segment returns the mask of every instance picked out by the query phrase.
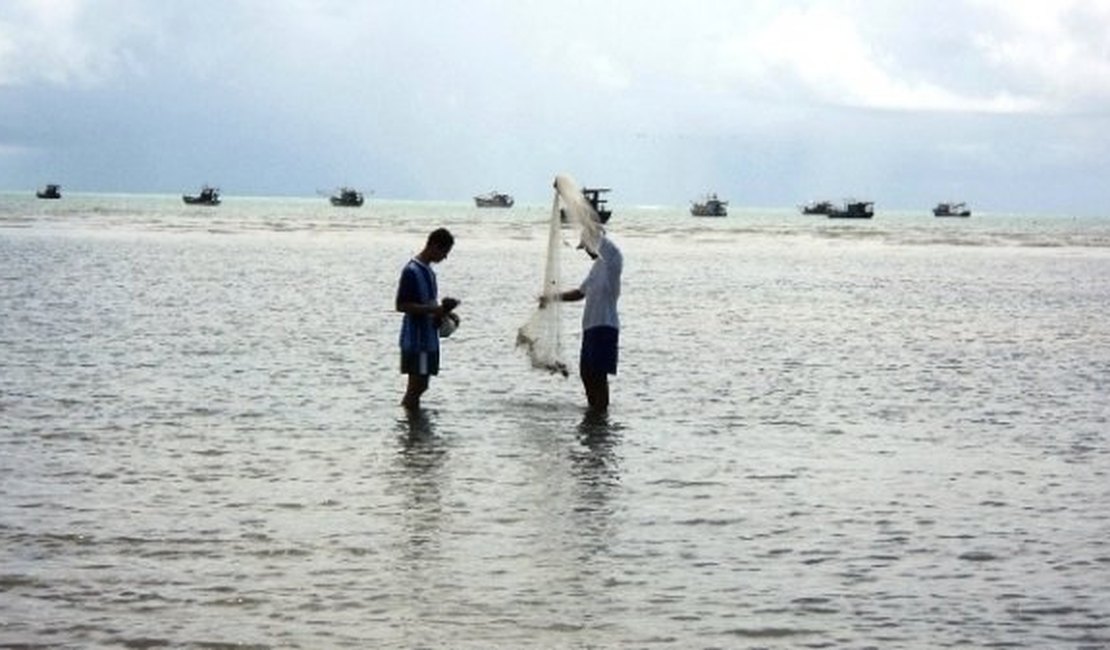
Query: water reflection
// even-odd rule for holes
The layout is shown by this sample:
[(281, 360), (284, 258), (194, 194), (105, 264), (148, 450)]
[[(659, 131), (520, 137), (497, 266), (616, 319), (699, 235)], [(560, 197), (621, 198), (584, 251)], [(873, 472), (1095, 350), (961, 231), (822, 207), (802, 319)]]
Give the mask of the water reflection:
[(434, 412), (419, 407), (418, 409), (405, 409), (404, 418), (398, 420), (398, 430), (401, 434), (403, 447), (405, 452), (411, 452), (434, 440), (435, 436), (435, 424), (433, 418)]
[(391, 484), (390, 490), (396, 496), (389, 526), (394, 532), (392, 557), (397, 558), (389, 568), (391, 575), (388, 582), (409, 613), (399, 617), (397, 633), (410, 640), (414, 647), (431, 647), (431, 641), (424, 626), (418, 623), (423, 618), (422, 612), (434, 611), (436, 603), (429, 592), (428, 585), (442, 584), (450, 568), (445, 557), (444, 542), (449, 526), (445, 494), (450, 488), (447, 472), (448, 451), (444, 438), (437, 433), (437, 412), (424, 409), (407, 410), (397, 421), (398, 443), (393, 471), (389, 472)]
[(579, 531), (581, 560), (607, 555), (614, 535), (612, 517), (614, 509), (613, 498), (620, 481), (620, 470), (618, 454), (620, 438), (620, 428), (611, 423), (607, 415), (587, 412), (577, 427), (577, 440), (579, 444), (570, 449), (570, 468), (575, 480), (574, 502), (571, 510), (575, 529)]
[(424, 409), (406, 410), (404, 418), (397, 420), (400, 446), (397, 457), (400, 471), (394, 474), (399, 485), (401, 498), (400, 511), (407, 543), (404, 553), (406, 560), (417, 561), (423, 556), (438, 549), (444, 511), (442, 491), (444, 480), (443, 474), (447, 451), (442, 439), (436, 432), (435, 412)]
[(575, 472), (580, 481), (590, 484), (609, 484), (619, 481), (619, 469), (616, 452), (619, 441), (620, 426), (611, 423), (607, 414), (599, 414), (587, 411), (577, 428), (578, 440), (581, 444), (580, 448), (572, 451), (572, 458), (575, 462)]

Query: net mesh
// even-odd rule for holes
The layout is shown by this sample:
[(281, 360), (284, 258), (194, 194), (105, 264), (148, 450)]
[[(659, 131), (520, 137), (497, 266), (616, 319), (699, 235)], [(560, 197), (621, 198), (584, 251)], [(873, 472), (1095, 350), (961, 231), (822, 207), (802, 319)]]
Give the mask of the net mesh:
[(602, 232), (595, 212), (575, 182), (568, 176), (560, 175), (556, 177), (551, 213), (548, 224), (548, 235), (542, 292), (543, 304), (535, 310), (527, 322), (518, 330), (517, 345), (525, 350), (533, 368), (543, 370), (566, 377), (570, 374), (563, 354), (563, 342), (561, 302), (554, 298), (561, 292), (561, 250), (564, 245), (563, 232), (564, 224), (578, 235), (578, 242), (595, 252)]

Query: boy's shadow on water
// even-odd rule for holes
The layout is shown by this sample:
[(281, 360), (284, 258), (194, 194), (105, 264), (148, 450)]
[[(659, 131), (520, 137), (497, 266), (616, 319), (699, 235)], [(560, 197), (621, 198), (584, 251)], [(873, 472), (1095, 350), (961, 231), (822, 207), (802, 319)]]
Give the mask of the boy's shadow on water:
[(402, 437), (402, 442), (406, 449), (410, 449), (415, 446), (432, 442), (436, 437), (434, 413), (422, 408), (415, 409), (405, 409), (404, 417), (397, 421), (397, 428)]
[(447, 454), (447, 447), (436, 431), (436, 412), (422, 409), (410, 409), (397, 421), (398, 445), (395, 468), (388, 474), (397, 494), (401, 496), (400, 513), (401, 529), (405, 542), (400, 565), (410, 570), (423, 570), (428, 556), (434, 556), (439, 548), (445, 510), (443, 495)]
[(425, 473), (434, 472), (442, 467), (447, 454), (447, 447), (443, 439), (437, 432), (436, 412), (423, 409), (407, 409), (403, 417), (397, 420), (396, 428), (398, 434), (400, 465), (409, 476), (418, 476)]
[(398, 458), (400, 467), (410, 480), (410, 486), (414, 486), (411, 479), (417, 479), (415, 486), (422, 486), (426, 491), (439, 493), (438, 474), (448, 453), (442, 437), (437, 434), (436, 412), (423, 409), (408, 409), (402, 418), (397, 420), (396, 428), (398, 433)]

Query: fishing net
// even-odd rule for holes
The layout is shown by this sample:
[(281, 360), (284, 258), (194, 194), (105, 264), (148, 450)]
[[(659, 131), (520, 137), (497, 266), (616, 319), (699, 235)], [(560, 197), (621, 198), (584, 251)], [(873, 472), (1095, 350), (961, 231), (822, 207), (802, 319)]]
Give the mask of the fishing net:
[(561, 251), (564, 245), (563, 232), (564, 225), (578, 236), (578, 243), (596, 252), (601, 233), (600, 223), (595, 212), (573, 179), (565, 175), (560, 175), (556, 177), (551, 213), (549, 218), (547, 244), (542, 292), (543, 304), (537, 308), (530, 318), (518, 331), (517, 346), (525, 350), (533, 368), (543, 370), (566, 377), (570, 375), (562, 350), (563, 333), (562, 329), (561, 302), (555, 299), (561, 291)]

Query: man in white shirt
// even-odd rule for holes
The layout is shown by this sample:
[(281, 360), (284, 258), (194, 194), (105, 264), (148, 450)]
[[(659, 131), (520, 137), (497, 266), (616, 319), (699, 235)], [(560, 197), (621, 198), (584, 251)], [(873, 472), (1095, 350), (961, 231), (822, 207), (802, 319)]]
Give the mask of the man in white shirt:
[(620, 326), (617, 305), (620, 294), (623, 257), (619, 249), (606, 234), (602, 234), (595, 250), (583, 243), (579, 245), (594, 261), (589, 273), (578, 288), (558, 293), (556, 298), (561, 301), (569, 302), (585, 300), (582, 323), (583, 335), (580, 359), (580, 373), (590, 410), (599, 413), (607, 412), (609, 402), (608, 375), (615, 375), (617, 371)]

